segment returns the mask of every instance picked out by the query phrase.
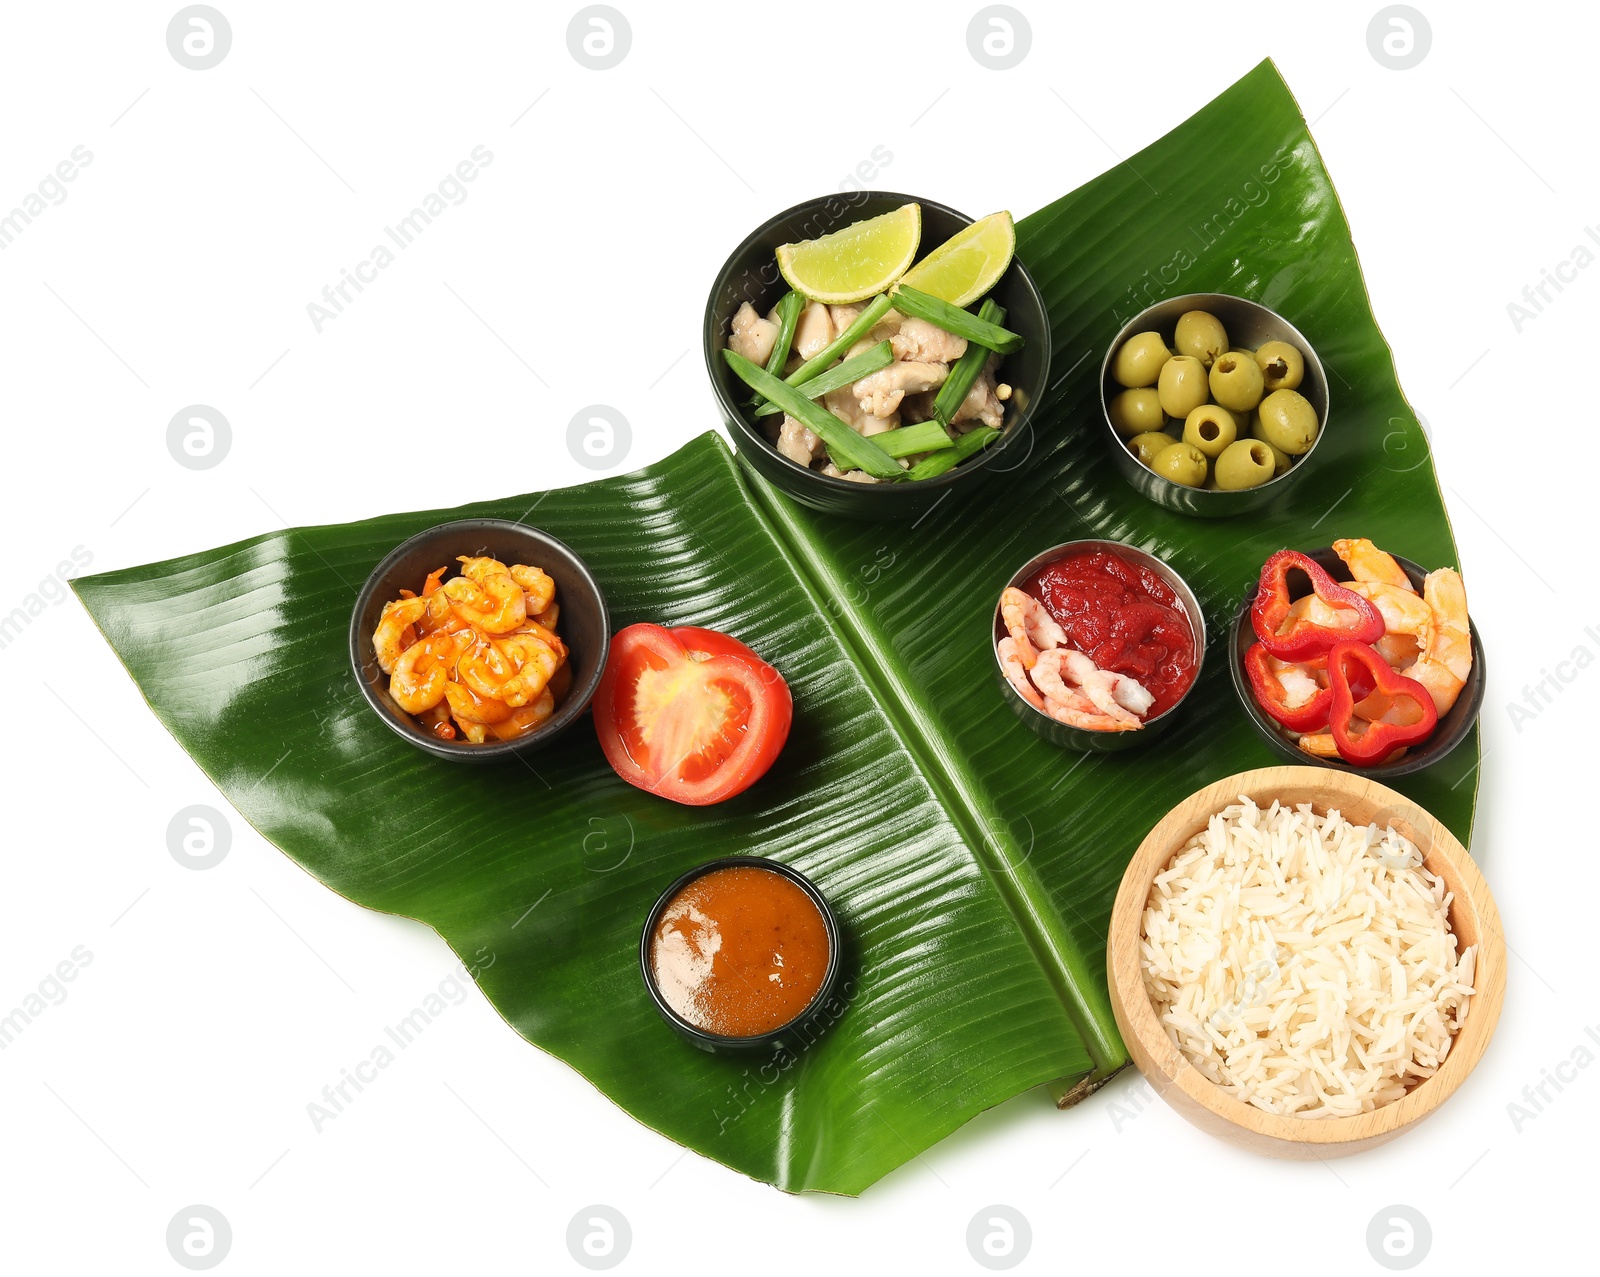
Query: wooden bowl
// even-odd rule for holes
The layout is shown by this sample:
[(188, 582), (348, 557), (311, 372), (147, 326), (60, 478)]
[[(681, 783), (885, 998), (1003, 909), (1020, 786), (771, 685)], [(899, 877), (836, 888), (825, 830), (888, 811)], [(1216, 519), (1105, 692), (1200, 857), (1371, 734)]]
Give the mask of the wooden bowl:
[[(1124, 874), (1112, 911), (1107, 951), (1108, 978), (1115, 1019), (1133, 1061), (1159, 1095), (1195, 1126), (1249, 1151), (1294, 1160), (1328, 1159), (1377, 1147), (1432, 1113), (1459, 1087), (1483, 1055), (1497, 1023), (1505, 994), (1506, 949), (1498, 911), (1487, 885), (1465, 848), (1440, 822), (1398, 792), (1359, 775), (1308, 766), (1284, 766), (1244, 772), (1207, 786), (1178, 805), (1143, 840)], [(1142, 916), (1153, 879), (1213, 816), (1243, 795), (1265, 808), (1274, 798), (1290, 806), (1308, 801), (1319, 814), (1333, 807), (1352, 823), (1390, 825), (1420, 848), (1427, 869), (1443, 878), (1453, 897), (1448, 916), (1460, 948), (1477, 945), (1474, 992), (1464, 1021), (1440, 1070), (1399, 1100), (1360, 1116), (1316, 1119), (1274, 1116), (1227, 1094), (1187, 1062), (1159, 1022), (1143, 981), (1140, 957)]]

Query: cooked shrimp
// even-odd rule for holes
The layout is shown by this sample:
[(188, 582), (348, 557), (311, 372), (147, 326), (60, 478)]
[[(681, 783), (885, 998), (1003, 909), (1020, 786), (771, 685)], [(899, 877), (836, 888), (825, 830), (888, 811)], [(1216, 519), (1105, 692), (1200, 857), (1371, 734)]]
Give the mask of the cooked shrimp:
[(531, 620), (549, 630), (554, 631), (558, 623), (560, 612), (560, 602), (552, 602), (544, 611), (532, 617)]
[(997, 643), (997, 654), (1006, 677), (1015, 690), (1035, 709), (1044, 710), (1045, 706), (1043, 698), (1030, 680), (1021, 658), (1016, 640), (1008, 635)]
[(457, 723), (465, 727), (471, 724), (486, 724), (503, 722), (511, 716), (513, 709), (497, 699), (480, 697), (463, 682), (451, 680), (445, 684), (445, 696), (450, 706), (451, 712)]
[(435, 707), (443, 700), (450, 685), (450, 674), (455, 665), (463, 644), (456, 634), (440, 634), (421, 640), (406, 648), (396, 661), (390, 681), (390, 692), (397, 705), (408, 714), (420, 714)]
[(1432, 620), (1432, 611), (1424, 599), (1412, 592), (1387, 583), (1357, 580), (1348, 583), (1347, 588), (1367, 599), (1375, 605), (1383, 619), (1387, 634), (1419, 636)]
[(458, 734), (452, 722), (448, 702), (442, 698), (437, 705), (417, 716), (419, 722), (429, 734), (443, 740), (453, 740)]
[(1455, 569), (1443, 568), (1429, 573), (1425, 579), (1423, 597), (1431, 612), (1431, 621), (1417, 634), (1420, 652), (1416, 661), (1400, 672), (1420, 683), (1429, 691), (1439, 714), (1444, 714), (1454, 703), (1471, 671), (1473, 656), (1464, 583)]
[(1303, 662), (1285, 662), (1268, 654), (1266, 660), (1269, 669), (1284, 690), (1286, 708), (1296, 709), (1310, 701), (1325, 685), (1318, 678), (1318, 670)]
[(380, 668), (385, 674), (393, 674), (396, 663), (408, 645), (404, 640), (406, 629), (422, 620), (427, 613), (428, 603), (424, 598), (415, 597), (386, 603), (373, 636), (374, 649)]
[(446, 582), (441, 593), (462, 619), (492, 635), (505, 634), (517, 629), (526, 619), (525, 593), (508, 572), (484, 570), (480, 581), (464, 575)]
[(1062, 660), (1070, 655), (1079, 655), (1060, 648), (1053, 648), (1040, 653), (1032, 672), (1033, 680), (1045, 696), (1044, 711), (1058, 721), (1084, 730), (1097, 731), (1120, 731), (1136, 729), (1142, 725), (1137, 718), (1118, 707), (1120, 717), (1101, 711), (1084, 692), (1067, 685), (1061, 673)]
[(1323, 733), (1305, 734), (1300, 736), (1298, 743), (1300, 749), (1317, 757), (1335, 759), (1340, 757), (1335, 740), (1331, 733)]
[(1417, 659), (1420, 649), (1415, 635), (1387, 633), (1373, 644), (1374, 648), (1392, 668), (1399, 670), (1408, 667)]
[(457, 556), (457, 561), (462, 564), (461, 575), (481, 584), (489, 576), (510, 574), (510, 569), (503, 563), (491, 557), (483, 556), (464, 556)]
[(542, 693), (562, 660), (561, 655), (532, 633), (516, 633), (478, 644), (462, 656), (457, 669), (462, 681), (480, 697), (501, 701), (512, 709), (523, 707)]
[[(1100, 668), (1085, 654), (1068, 649), (1056, 649), (1049, 653), (1041, 653), (1040, 664), (1045, 664), (1047, 659), (1059, 652), (1057, 660), (1068, 676), (1099, 712), (1116, 720), (1130, 723), (1135, 727), (1142, 726), (1139, 715), (1123, 705), (1117, 695), (1118, 684), (1125, 676)], [(1153, 696), (1133, 679), (1127, 679), (1147, 699), (1146, 704), (1153, 703)], [(1039, 677), (1036, 665), (1035, 680)]]
[(502, 722), (486, 725), (486, 733), (500, 739), (514, 739), (553, 716), (556, 700), (548, 687), (539, 697), (523, 707), (515, 709), (509, 717)]
[(1349, 568), (1356, 582), (1367, 582), (1389, 585), (1414, 595), (1416, 590), (1409, 577), (1391, 555), (1379, 549), (1368, 538), (1335, 540), (1333, 549)]
[(1037, 659), (1039, 651), (1064, 646), (1067, 640), (1065, 632), (1037, 599), (1016, 587), (1008, 587), (1001, 596), (1002, 619), (1015, 643), (1017, 654), (1024, 668), (1031, 669)]
[(552, 578), (540, 568), (520, 564), (511, 566), (510, 574), (513, 579), (525, 592), (525, 610), (527, 615), (538, 615), (550, 607), (555, 597), (556, 585)]

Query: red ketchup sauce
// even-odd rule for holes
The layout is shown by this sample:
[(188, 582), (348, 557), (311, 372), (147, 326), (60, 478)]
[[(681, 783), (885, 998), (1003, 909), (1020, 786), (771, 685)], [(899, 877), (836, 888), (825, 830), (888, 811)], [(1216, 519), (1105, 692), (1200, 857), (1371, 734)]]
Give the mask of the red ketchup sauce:
[(1044, 566), (1020, 588), (1037, 598), (1067, 633), (1070, 643), (1101, 668), (1134, 677), (1155, 697), (1146, 721), (1173, 707), (1195, 680), (1196, 653), (1193, 628), (1173, 588), (1157, 574), (1106, 550), (1071, 554)]

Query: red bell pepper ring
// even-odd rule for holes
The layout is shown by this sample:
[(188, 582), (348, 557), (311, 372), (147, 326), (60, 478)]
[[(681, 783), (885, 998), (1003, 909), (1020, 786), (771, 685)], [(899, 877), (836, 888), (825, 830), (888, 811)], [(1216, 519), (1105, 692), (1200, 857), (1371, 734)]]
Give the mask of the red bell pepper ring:
[[(1251, 613), (1254, 632), (1270, 654), (1286, 661), (1301, 661), (1327, 653), (1337, 643), (1347, 640), (1370, 645), (1386, 633), (1383, 619), (1373, 602), (1335, 582), (1326, 570), (1305, 554), (1287, 549), (1273, 554), (1263, 567)], [(1287, 583), (1288, 571), (1298, 568), (1307, 574), (1316, 596), (1330, 607), (1353, 614), (1350, 625), (1336, 628), (1299, 618), (1289, 621), (1291, 603)]]
[[(1331, 700), (1329, 715), (1330, 731), (1341, 758), (1354, 765), (1363, 766), (1381, 762), (1397, 750), (1428, 738), (1437, 726), (1438, 714), (1431, 695), (1422, 684), (1393, 670), (1376, 650), (1362, 642), (1341, 641), (1328, 652)], [(1391, 705), (1384, 715), (1372, 722), (1358, 718), (1355, 711), (1359, 701), (1347, 666), (1353, 662), (1372, 679), (1375, 695), (1384, 697)], [(1412, 701), (1418, 717), (1412, 722), (1386, 722), (1398, 701)], [(1357, 734), (1355, 725), (1365, 721), (1365, 730)]]
[(1292, 731), (1303, 733), (1319, 731), (1327, 724), (1333, 696), (1331, 687), (1322, 688), (1302, 705), (1291, 708), (1287, 703), (1287, 694), (1279, 678), (1270, 665), (1271, 656), (1262, 643), (1251, 645), (1245, 655), (1244, 664), (1257, 703), (1264, 712)]

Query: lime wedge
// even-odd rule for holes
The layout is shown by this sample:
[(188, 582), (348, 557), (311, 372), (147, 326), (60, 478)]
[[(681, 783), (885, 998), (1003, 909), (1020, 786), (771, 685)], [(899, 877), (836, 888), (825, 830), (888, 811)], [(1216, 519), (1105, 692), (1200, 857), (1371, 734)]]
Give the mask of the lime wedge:
[(934, 249), (902, 277), (899, 282), (959, 307), (966, 307), (992, 289), (1009, 266), (1015, 250), (1015, 234), (1011, 213), (1002, 211), (979, 219)]
[(920, 242), (921, 207), (913, 202), (886, 214), (857, 222), (816, 239), (778, 246), (776, 257), (780, 271), (790, 286), (812, 300), (832, 304), (842, 304), (865, 300), (889, 289), (906, 271), (914, 259)]

